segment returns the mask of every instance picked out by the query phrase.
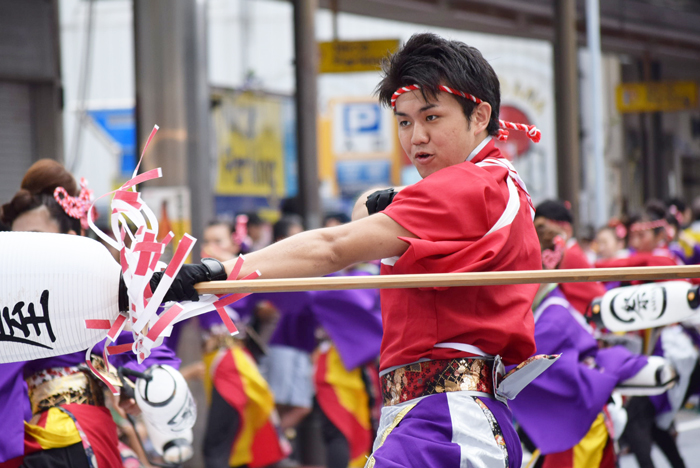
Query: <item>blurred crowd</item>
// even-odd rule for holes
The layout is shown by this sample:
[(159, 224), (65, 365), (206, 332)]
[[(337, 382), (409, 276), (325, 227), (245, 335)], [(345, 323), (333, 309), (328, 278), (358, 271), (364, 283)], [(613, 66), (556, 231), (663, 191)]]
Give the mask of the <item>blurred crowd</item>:
[(611, 218), (607, 225), (595, 231), (591, 226), (583, 227), (579, 242), (591, 264), (617, 258), (629, 257), (641, 252), (651, 253), (655, 256), (667, 257), (679, 264), (699, 264), (700, 260), (698, 242), (700, 242), (700, 196), (690, 205), (678, 198), (672, 198), (665, 201), (657, 200), (649, 200), (641, 211), (624, 216)]
[[(694, 320), (669, 325), (665, 327), (644, 328), (628, 333), (612, 333), (593, 321), (592, 304), (609, 291), (616, 292), (622, 287), (642, 284), (641, 281), (609, 281), (600, 283), (562, 283), (549, 292), (543, 284), (532, 308), (535, 314), (538, 352), (578, 352), (579, 365), (600, 367), (605, 372), (625, 374), (625, 370), (614, 366), (601, 353), (623, 348), (636, 355), (663, 357), (675, 372), (676, 383), (670, 390), (650, 396), (635, 394), (625, 396), (616, 404), (611, 404), (617, 391), (605, 392), (602, 396), (611, 398), (606, 406), (603, 419), (609, 424), (610, 441), (617, 443), (615, 453), (632, 453), (641, 468), (654, 467), (650, 452), (655, 443), (673, 468), (686, 466), (676, 443), (675, 419), (679, 410), (686, 406), (697, 407), (700, 390), (700, 375), (698, 361), (699, 334)], [(588, 268), (648, 267), (698, 264), (700, 260), (700, 197), (693, 202), (692, 209), (682, 200), (675, 198), (665, 201), (649, 200), (640, 212), (609, 220), (607, 225), (595, 231), (589, 227), (581, 228), (581, 236), (576, 236), (572, 214), (566, 203), (554, 200), (546, 201), (537, 206), (534, 220), (543, 250), (543, 268), (581, 269)], [(547, 309), (542, 299), (557, 294), (564, 300), (574, 317), (580, 321), (597, 342), (595, 354), (582, 345), (551, 344), (542, 318)], [(643, 316), (647, 305), (642, 302), (652, 298), (641, 295), (630, 297), (639, 302), (625, 304), (629, 311)], [(544, 378), (556, 379), (556, 372), (548, 371), (528, 388), (525, 393), (539, 390), (538, 399), (546, 395), (548, 390), (540, 387)], [(520, 437), (533, 451), (544, 444), (531, 444), (537, 436), (524, 431)], [(557, 324), (556, 334), (575, 340), (563, 325)], [(602, 462), (589, 461), (592, 466), (606, 466), (604, 450)], [(522, 399), (513, 403), (517, 420)], [(580, 448), (591, 435), (590, 431), (575, 447)], [(589, 390), (583, 394), (593, 395), (595, 391)], [(575, 411), (567, 416), (574, 417)]]

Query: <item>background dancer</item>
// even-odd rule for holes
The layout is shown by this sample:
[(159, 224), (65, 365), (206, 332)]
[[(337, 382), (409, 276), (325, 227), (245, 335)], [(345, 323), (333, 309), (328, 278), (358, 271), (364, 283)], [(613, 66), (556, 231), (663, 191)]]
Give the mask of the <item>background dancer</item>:
[[(560, 267), (564, 269), (584, 269), (593, 268), (573, 233), (573, 216), (565, 203), (557, 200), (547, 200), (537, 205), (534, 223), (536, 227), (545, 224), (556, 226), (565, 242), (565, 248)], [(586, 313), (591, 301), (605, 293), (605, 287), (599, 282), (579, 282), (577, 283), (562, 283), (558, 286), (570, 304), (582, 314)]]
[[(616, 386), (621, 382), (634, 376), (647, 364), (647, 357), (632, 353), (622, 346), (615, 346), (599, 350), (597, 342), (584, 318), (569, 302), (557, 284), (541, 284), (533, 305), (537, 353), (561, 353), (562, 357), (546, 372), (537, 378), (510, 403), (514, 416), (537, 450), (533, 456), (537, 461), (527, 466), (534, 468), (592, 468), (599, 467), (614, 468), (617, 464), (613, 437), (619, 437), (622, 427), (616, 435), (612, 429), (615, 419), (604, 415), (604, 410)], [(565, 232), (555, 224), (541, 224), (536, 228), (542, 249), (543, 269), (557, 269), (565, 255)]]

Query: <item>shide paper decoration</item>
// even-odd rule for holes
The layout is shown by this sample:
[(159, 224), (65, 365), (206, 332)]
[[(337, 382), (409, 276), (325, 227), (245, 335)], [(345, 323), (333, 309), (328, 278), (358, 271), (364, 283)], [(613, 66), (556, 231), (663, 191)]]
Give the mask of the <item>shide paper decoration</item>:
[[(116, 389), (90, 362), (92, 347), (106, 337), (103, 356), (106, 363), (108, 355), (133, 351), (140, 363), (170, 334), (174, 324), (200, 314), (216, 310), (232, 336), (239, 332), (223, 308), (249, 294), (201, 295), (199, 302), (168, 303), (161, 307), (162, 299), (197, 241), (187, 233), (179, 242), (171, 261), (167, 264), (160, 259), (166, 247), (174, 238), (172, 231), (159, 242), (156, 237), (159, 228), (157, 218), (135, 189), (138, 184), (161, 177), (163, 172), (158, 168), (136, 175), (146, 150), (158, 129), (156, 125), (149, 137), (132, 178), (116, 190), (102, 196), (114, 195), (110, 205), (112, 237), (100, 230), (92, 218), (93, 210), (89, 210), (88, 223), (97, 236), (120, 253), (120, 263), (116, 263), (103, 245), (89, 238), (59, 234), (12, 232), (0, 234), (0, 256), (3, 260), (0, 281), (0, 362), (13, 362), (37, 359), (86, 350), (86, 365), (116, 394)], [(119, 287), (120, 273), (128, 289), (129, 311), (119, 311)], [(134, 337), (134, 344), (112, 345), (128, 322)], [(149, 283), (154, 272), (162, 269), (164, 273), (156, 290), (152, 292)], [(240, 255), (228, 279), (236, 279), (245, 260)], [(254, 279), (261, 275), (255, 272), (242, 279)]]

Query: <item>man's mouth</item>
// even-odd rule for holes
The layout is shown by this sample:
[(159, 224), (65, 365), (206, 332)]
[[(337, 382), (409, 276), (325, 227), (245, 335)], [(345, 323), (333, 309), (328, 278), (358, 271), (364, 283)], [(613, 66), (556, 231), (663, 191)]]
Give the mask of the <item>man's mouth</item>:
[(426, 160), (432, 156), (432, 154), (424, 152), (419, 152), (414, 155), (415, 159), (419, 161), (424, 161)]

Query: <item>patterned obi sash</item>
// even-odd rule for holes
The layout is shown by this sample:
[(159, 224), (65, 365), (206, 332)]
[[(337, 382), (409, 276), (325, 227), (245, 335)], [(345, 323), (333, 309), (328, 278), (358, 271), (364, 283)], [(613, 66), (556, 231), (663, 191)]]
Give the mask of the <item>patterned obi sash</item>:
[(493, 375), (494, 359), (470, 358), (465, 357), (456, 359), (424, 361), (407, 365), (393, 370), (381, 376), (381, 381), (384, 405), (391, 406), (420, 397), (434, 394), (457, 391), (469, 391), (482, 393), (490, 395), (494, 395)]
[(505, 403), (509, 399), (514, 399), (522, 389), (554, 363), (560, 355), (534, 355), (506, 373), (500, 357), (468, 357), (445, 360), (422, 361), (393, 369), (380, 377), (382, 388), (384, 406), (391, 406), (421, 397), (445, 392), (466, 391), (479, 393), (485, 396), (492, 396)]
[[(38, 372), (26, 379), (32, 414), (36, 414), (61, 405), (70, 404), (86, 404), (96, 406), (105, 406), (103, 387), (86, 366), (80, 365), (67, 367), (57, 367), (45, 369)], [(118, 377), (107, 370), (102, 359), (93, 355), (92, 360), (93, 364), (103, 375), (107, 376), (114, 385), (121, 386)]]

